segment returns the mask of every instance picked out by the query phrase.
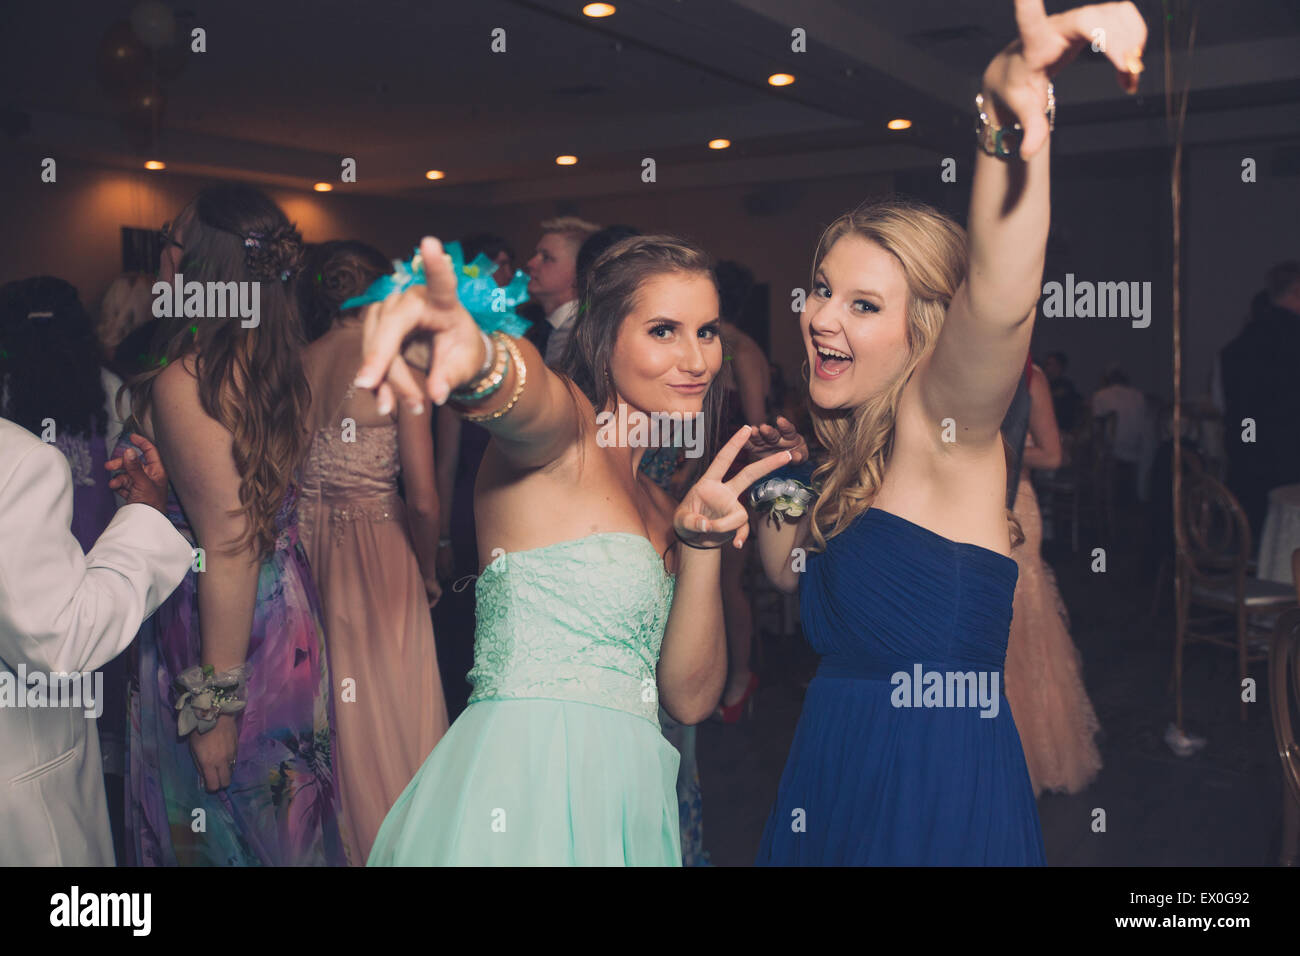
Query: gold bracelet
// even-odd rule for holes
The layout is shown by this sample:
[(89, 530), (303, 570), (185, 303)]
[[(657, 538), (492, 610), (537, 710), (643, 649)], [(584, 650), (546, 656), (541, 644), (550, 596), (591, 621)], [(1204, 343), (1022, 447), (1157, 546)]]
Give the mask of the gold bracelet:
[(510, 412), (517, 403), (523, 392), (526, 383), (527, 369), (521, 352), (513, 339), (501, 333), (495, 333), (501, 335), (516, 368), (517, 381), (510, 399), (505, 405), (493, 412), (486, 412), (463, 416), (465, 421), (477, 423), (497, 420)]

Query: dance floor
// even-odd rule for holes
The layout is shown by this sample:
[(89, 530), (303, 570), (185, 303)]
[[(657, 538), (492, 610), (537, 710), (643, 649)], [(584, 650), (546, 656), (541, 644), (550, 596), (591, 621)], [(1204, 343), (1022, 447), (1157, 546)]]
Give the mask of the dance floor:
[[(1071, 554), (1066, 540), (1043, 545), (1071, 615), (1072, 633), (1084, 659), (1084, 678), (1103, 729), (1099, 744), (1105, 766), (1094, 783), (1077, 796), (1046, 794), (1038, 801), (1049, 865), (1058, 866), (1123, 866), (1268, 865), (1276, 863), (1280, 833), (1281, 780), (1266, 696), (1267, 664), (1251, 665), (1261, 692), (1245, 724), (1239, 722), (1234, 653), (1201, 646), (1189, 650), (1185, 680), (1187, 731), (1208, 739), (1205, 749), (1188, 759), (1175, 757), (1163, 740), (1174, 709), (1171, 679), (1173, 619), (1172, 587), (1154, 618), (1149, 616), (1159, 561), (1132, 541), (1147, 538), (1145, 530), (1108, 549), (1108, 571), (1103, 575), (1089, 571), (1091, 545), (1083, 537), (1078, 554)], [(711, 721), (701, 726), (698, 747), (704, 810), (704, 845), (715, 865), (751, 865), (799, 714), (805, 683), (815, 670), (816, 659), (801, 638), (766, 637), (754, 721), (728, 727)], [(1094, 809), (1105, 810), (1106, 833), (1093, 832)]]

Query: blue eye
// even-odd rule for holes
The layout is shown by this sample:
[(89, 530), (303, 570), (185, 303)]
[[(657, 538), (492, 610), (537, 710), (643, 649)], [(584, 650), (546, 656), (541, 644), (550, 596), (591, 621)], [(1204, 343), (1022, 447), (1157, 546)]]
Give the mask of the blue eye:
[(719, 327), (711, 325), (700, 328), (699, 333), (701, 337), (706, 336), (711, 339), (713, 338), (717, 338), (720, 333)]
[(867, 300), (858, 299), (853, 302), (854, 307), (863, 306), (866, 312), (879, 312), (879, 308), (875, 305)]
[(830, 295), (830, 289), (823, 283), (815, 283), (813, 288), (814, 294), (828, 298)]

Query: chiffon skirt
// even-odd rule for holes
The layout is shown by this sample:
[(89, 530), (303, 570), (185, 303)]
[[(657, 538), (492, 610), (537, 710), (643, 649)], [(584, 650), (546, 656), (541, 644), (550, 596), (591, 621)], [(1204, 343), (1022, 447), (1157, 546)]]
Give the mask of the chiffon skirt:
[(447, 729), (449, 720), (443, 697), (430, 610), (407, 530), (402, 502), (394, 496), (379, 509), (357, 501), (304, 497), (300, 511), (301, 534), (320, 593), (335, 695), (336, 757), (341, 796), (341, 827), (349, 864), (363, 866), (385, 815)]
[(757, 865), (912, 866), (1003, 866), (1042, 865), (1045, 861), (1037, 815), (1014, 722), (1003, 700), (996, 718), (982, 718), (972, 709), (899, 710), (889, 702), (893, 688), (888, 680), (819, 676), (810, 684), (781, 785), (760, 845)]
[(472, 702), (451, 727), (389, 813), (376, 839), (368, 865), (681, 866), (676, 782), (679, 756), (655, 725), (640, 717), (591, 704), (545, 699), (490, 699)]

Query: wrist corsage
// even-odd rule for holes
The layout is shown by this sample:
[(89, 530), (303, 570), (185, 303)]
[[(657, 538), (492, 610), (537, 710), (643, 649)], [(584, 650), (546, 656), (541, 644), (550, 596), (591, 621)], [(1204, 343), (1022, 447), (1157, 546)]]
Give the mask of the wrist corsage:
[(183, 692), (174, 707), (178, 712), (178, 734), (183, 737), (197, 729), (201, 734), (209, 731), (215, 726), (220, 715), (238, 713), (246, 707), (248, 664), (241, 665), (219, 673), (210, 665), (189, 667), (176, 678), (176, 686)]
[(770, 511), (772, 519), (779, 529), (783, 519), (795, 520), (802, 516), (811, 506), (818, 496), (816, 490), (796, 479), (785, 477), (772, 477), (758, 483), (750, 489), (750, 503), (755, 509)]
[[(499, 286), (493, 277), (498, 265), (481, 252), (471, 263), (465, 264), (463, 250), (459, 242), (450, 242), (443, 247), (451, 260), (457, 280), (457, 294), (461, 303), (484, 332), (501, 331), (513, 337), (521, 337), (532, 324), (518, 316), (515, 309), (529, 298), (526, 289), (529, 279), (526, 274), (518, 269), (507, 286)], [(426, 285), (422, 259), (417, 248), (409, 263), (394, 260), (394, 273), (377, 279), (360, 295), (344, 301), (340, 306), (341, 311), (383, 300), (394, 292), (401, 292), (414, 285)]]

